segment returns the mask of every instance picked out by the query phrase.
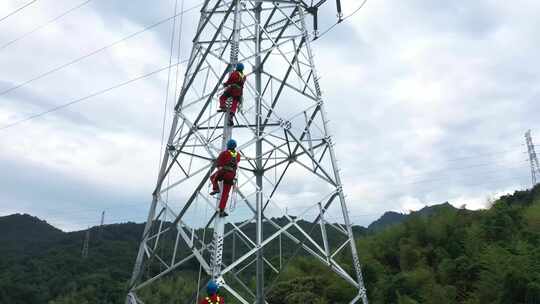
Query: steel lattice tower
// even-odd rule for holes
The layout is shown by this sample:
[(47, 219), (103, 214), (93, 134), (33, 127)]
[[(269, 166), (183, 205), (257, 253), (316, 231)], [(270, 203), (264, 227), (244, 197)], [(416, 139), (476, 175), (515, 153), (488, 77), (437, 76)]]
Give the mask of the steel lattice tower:
[[(354, 287), (356, 291), (350, 298), (350, 303), (368, 303), (356, 246), (338, 168), (310, 43), (314, 37), (307, 27), (307, 14), (315, 16), (322, 1), (315, 6), (308, 6), (302, 1), (285, 0), (281, 1), (206, 0), (203, 6), (178, 101), (174, 108), (174, 116), (145, 228), (135, 264), (126, 303), (142, 303), (139, 292), (158, 280), (195, 262), (205, 276), (205, 281), (197, 286), (200, 290), (210, 277), (216, 279), (225, 290), (240, 303), (265, 303), (268, 290), (272, 284), (268, 278), (282, 272), (281, 253), (293, 245), (327, 266), (334, 274)], [(225, 219), (217, 216), (217, 199), (208, 195), (209, 178), (215, 167), (215, 160), (231, 136), (237, 140), (242, 158), (238, 171), (238, 184), (233, 190), (228, 206), (238, 205)], [(245, 64), (247, 75), (242, 106), (235, 118), (234, 128), (227, 125), (228, 114), (216, 112), (222, 84), (237, 61)], [(278, 266), (263, 252), (278, 246), (280, 257)], [(207, 237), (206, 228), (212, 228), (213, 236)], [(201, 214), (201, 207), (211, 211), (206, 215)], [(345, 268), (341, 262), (347, 260), (350, 266)], [(251, 277), (256, 279), (252, 286), (248, 281)], [(330, 240), (328, 228), (334, 234)], [(282, 242), (290, 244), (282, 248)]]
[(540, 167), (537, 156), (535, 151), (535, 147), (533, 143), (531, 132), (531, 130), (528, 130), (525, 134), (525, 136), (528, 152), (531, 169), (532, 186), (534, 187), (537, 183), (537, 176), (540, 176)]
[(88, 257), (89, 244), (90, 236), (90, 228), (88, 228), (85, 234), (85, 237), (83, 245), (82, 254), (82, 258), (85, 259)]

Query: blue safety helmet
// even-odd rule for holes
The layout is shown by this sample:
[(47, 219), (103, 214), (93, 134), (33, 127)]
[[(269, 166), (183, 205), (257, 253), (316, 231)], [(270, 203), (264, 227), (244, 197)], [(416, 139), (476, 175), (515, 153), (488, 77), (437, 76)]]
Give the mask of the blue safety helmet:
[(219, 288), (219, 287), (215, 281), (214, 280), (210, 280), (207, 286), (207, 292), (209, 295), (213, 295), (217, 293)]
[(236, 70), (242, 72), (244, 70), (244, 66), (243, 63), (237, 63), (236, 66)]
[(230, 139), (229, 141), (228, 139), (227, 145), (227, 149), (232, 150), (234, 150), (237, 146), (237, 144), (235, 140), (234, 139)]

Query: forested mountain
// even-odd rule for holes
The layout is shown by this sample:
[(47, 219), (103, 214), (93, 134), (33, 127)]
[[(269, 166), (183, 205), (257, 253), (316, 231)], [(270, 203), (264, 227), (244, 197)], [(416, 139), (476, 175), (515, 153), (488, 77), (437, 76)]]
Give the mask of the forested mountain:
[[(92, 254), (85, 260), (81, 259), (81, 252), (85, 231), (65, 233), (30, 215), (13, 215), (8, 217), (0, 218), (0, 231), (11, 231), (12, 235), (7, 241), (11, 246), (5, 247), (6, 242), (2, 236), (0, 247), (0, 303), (20, 304), (29, 303), (46, 303), (58, 297), (75, 292), (88, 292), (88, 301), (79, 303), (120, 303), (117, 299), (121, 298), (126, 279), (130, 274), (136, 250), (137, 241), (142, 233), (143, 225), (130, 223), (124, 224), (110, 225), (103, 232), (101, 240), (97, 239), (99, 233), (97, 228), (93, 228), (91, 235)], [(98, 301), (94, 299), (103, 299)]]
[[(472, 304), (495, 303), (540, 303), (540, 187), (527, 191), (521, 191), (499, 198), (488, 210), (474, 211), (454, 208), (446, 204), (433, 207), (399, 218), (400, 224), (381, 218), (371, 233), (360, 227), (355, 227), (367, 286), (371, 303), (438, 303), (463, 303)], [(132, 223), (108, 225), (100, 232), (98, 228), (92, 228), (89, 259), (80, 259), (84, 231), (65, 233), (36, 218), (26, 215), (13, 215), (0, 218), (0, 304), (46, 304), (122, 303), (127, 281), (130, 275), (143, 225)], [(300, 256), (291, 262), (269, 291), (269, 299), (271, 304), (292, 303), (346, 303), (353, 291), (345, 284), (334, 279), (317, 261)], [(158, 303), (187, 303), (186, 289), (194, 283), (188, 276), (165, 279), (150, 292), (162, 300)]]
[(50, 244), (60, 239), (64, 233), (60, 230), (37, 218), (29, 215), (16, 215), (0, 217), (0, 257), (1, 255), (0, 265), (6, 262), (12, 256), (22, 257), (37, 252), (43, 251), (49, 248)]
[(451, 204), (447, 202), (442, 204), (438, 205), (427, 206), (417, 211), (412, 211), (408, 214), (400, 213), (393, 211), (388, 211), (383, 214), (380, 218), (369, 225), (368, 228), (371, 232), (376, 232), (397, 224), (402, 223), (411, 217), (418, 216), (430, 216), (434, 214), (442, 212), (446, 209), (455, 209)]
[(401, 223), (406, 220), (408, 215), (406, 214), (396, 212), (392, 211), (387, 211), (378, 219), (369, 225), (368, 228), (372, 231), (379, 231), (387, 228), (394, 225)]
[(413, 216), (405, 222), (359, 240), (359, 246), (364, 249), (361, 253), (372, 303), (465, 303), (472, 304), (495, 303), (540, 303), (540, 185), (530, 191), (519, 191), (511, 195), (503, 196), (493, 204), (489, 210), (473, 211), (462, 209), (444, 208), (431, 216)]

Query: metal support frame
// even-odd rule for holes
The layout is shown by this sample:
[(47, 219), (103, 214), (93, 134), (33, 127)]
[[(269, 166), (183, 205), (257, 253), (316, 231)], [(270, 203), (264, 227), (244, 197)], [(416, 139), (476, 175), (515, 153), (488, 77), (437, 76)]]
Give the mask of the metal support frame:
[[(265, 278), (282, 271), (287, 264), (283, 254), (289, 249), (282, 243), (298, 246), (304, 254), (312, 256), (358, 291), (350, 296), (350, 303), (368, 303), (355, 241), (324, 108), (324, 104), (310, 43), (313, 37), (307, 28), (306, 14), (310, 14), (309, 5), (301, 1), (206, 0), (202, 8), (190, 58), (187, 64), (168, 139), (132, 276), (126, 303), (135, 304), (144, 301), (138, 292), (161, 279), (196, 263), (208, 279), (215, 278), (227, 293), (241, 303), (263, 304), (272, 288), (272, 281)], [(230, 197), (236, 197), (239, 205), (227, 218), (217, 217), (217, 199), (209, 196), (206, 187), (217, 156), (232, 136), (237, 140), (242, 158), (238, 172), (239, 183)], [(237, 62), (243, 62), (248, 72), (242, 108), (235, 117), (235, 126), (228, 126), (228, 113), (216, 113), (221, 84)], [(274, 265), (265, 255), (271, 248), (279, 248), (279, 265)], [(349, 273), (338, 261), (348, 257), (352, 260), (353, 272)], [(317, 235), (304, 230), (306, 222), (311, 222)], [(328, 239), (329, 231), (337, 231), (340, 240)], [(296, 197), (302, 187), (309, 196), (302, 198)], [(342, 218), (333, 224), (325, 219), (330, 216)], [(206, 227), (212, 227), (212, 239), (206, 238)], [(248, 282), (254, 278), (257, 285), (252, 291)]]

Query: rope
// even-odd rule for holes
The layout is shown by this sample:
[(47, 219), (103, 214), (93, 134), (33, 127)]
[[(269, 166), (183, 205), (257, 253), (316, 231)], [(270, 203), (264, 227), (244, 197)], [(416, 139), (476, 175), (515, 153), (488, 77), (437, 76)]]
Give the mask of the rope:
[(236, 177), (235, 180), (232, 191), (233, 191), (230, 204), (229, 209), (231, 213), (235, 210), (237, 206), (238, 188), (238, 180)]

